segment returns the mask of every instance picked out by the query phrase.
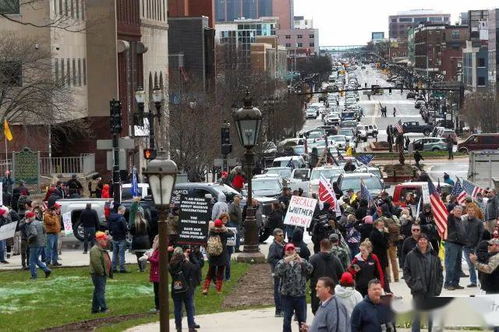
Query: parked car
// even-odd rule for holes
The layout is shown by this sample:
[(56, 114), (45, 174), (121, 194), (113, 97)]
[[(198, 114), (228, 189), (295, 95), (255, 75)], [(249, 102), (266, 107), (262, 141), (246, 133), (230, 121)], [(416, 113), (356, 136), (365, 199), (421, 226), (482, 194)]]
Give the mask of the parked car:
[(287, 156), (285, 157), (279, 157), (274, 159), (273, 163), (273, 167), (287, 167), (298, 168), (302, 168), (306, 166), (306, 164), (302, 156)]
[[(254, 196), (263, 197), (273, 197), (277, 198), (282, 193), (282, 189), (284, 185), (283, 180), (279, 175), (266, 173), (267, 174), (255, 175), (252, 179), (252, 192)], [(247, 191), (247, 184), (245, 188)]]
[(454, 130), (450, 129), (444, 129), (446, 128), (439, 130), (438, 134), (438, 138), (439, 137), (446, 139), (449, 137), (453, 140), (454, 144), (457, 144), (457, 135)]
[(306, 119), (314, 119), (319, 115), (318, 113), (319, 111), (317, 109), (313, 108), (307, 108), (305, 112), (305, 115)]
[(339, 176), (345, 172), (342, 166), (336, 166), (328, 165), (326, 166), (316, 167), (311, 170), (308, 192), (310, 196), (313, 193), (318, 193), (319, 186), (319, 182), (321, 177), (322, 176), (327, 179), (332, 183), (332, 182), (336, 181)]
[(344, 173), (339, 176), (337, 182), (339, 189), (345, 194), (347, 190), (352, 189), (356, 192), (359, 192), (361, 187), (361, 180), (367, 188), (371, 195), (376, 196), (385, 188), (379, 177), (373, 174), (369, 173), (361, 173), (354, 172), (350, 173)]
[(474, 134), (470, 136), (463, 142), (458, 144), (458, 151), (466, 153), (469, 151), (480, 150), (494, 150), (499, 149), (499, 133), (487, 133), (483, 134)]
[(345, 150), (347, 145), (347, 141), (346, 136), (342, 135), (333, 135), (327, 137), (329, 143), (335, 143), (331, 145), (333, 145), (340, 150)]
[(444, 138), (434, 137), (431, 137), (427, 138), (423, 138), (417, 139), (412, 142), (413, 146), (413, 149), (419, 151), (445, 151), (447, 147), (446, 142)]
[[(415, 196), (415, 200), (417, 203), (423, 194), (423, 188), (427, 188), (427, 182), (405, 182), (407, 183), (396, 184), (394, 188), (393, 197), (393, 201), (392, 199), (393, 204), (397, 206), (401, 206), (405, 207), (407, 205), (405, 199), (409, 193), (413, 193)], [(442, 193), (450, 194), (452, 190), (453, 186), (452, 186), (441, 181), (440, 186)], [(435, 187), (439, 184), (434, 183)]]
[(429, 136), (433, 129), (433, 126), (425, 124), (421, 124), (417, 121), (411, 121), (409, 122), (404, 122), (402, 125), (405, 134), (406, 133), (422, 133), (426, 136)]
[(291, 177), (292, 172), (292, 168), (290, 167), (269, 167), (271, 168), (267, 168), (264, 170), (264, 174), (276, 174), (278, 175), (285, 180), (289, 181), (289, 180)]
[(347, 128), (340, 128), (338, 132), (338, 135), (346, 136), (345, 137), (347, 141), (348, 142), (353, 142), (353, 137), (355, 137), (354, 129), (351, 127)]

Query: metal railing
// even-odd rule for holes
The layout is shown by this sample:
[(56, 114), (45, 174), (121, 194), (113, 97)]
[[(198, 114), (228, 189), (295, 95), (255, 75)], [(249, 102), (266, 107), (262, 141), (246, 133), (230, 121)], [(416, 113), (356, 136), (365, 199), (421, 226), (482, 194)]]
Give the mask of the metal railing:
[(40, 157), (40, 175), (61, 174), (85, 174), (95, 170), (95, 154), (83, 154), (82, 155), (73, 157)]
[(12, 160), (10, 159), (7, 160), (3, 159), (5, 160), (0, 160), (0, 176), (3, 176), (6, 170), (11, 170), (12, 168)]

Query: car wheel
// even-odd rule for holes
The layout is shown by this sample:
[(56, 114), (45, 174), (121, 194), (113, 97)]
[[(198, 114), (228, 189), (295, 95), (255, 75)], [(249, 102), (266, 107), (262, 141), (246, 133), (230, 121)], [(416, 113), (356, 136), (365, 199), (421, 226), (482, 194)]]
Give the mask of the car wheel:
[(468, 149), (464, 147), (460, 147), (462, 148), (459, 148), (458, 152), (464, 153), (467, 154), (468, 153)]
[(433, 151), (437, 152), (441, 150), (438, 148), (433, 148), (432, 151)]
[(424, 130), (423, 133), (425, 136), (429, 136), (431, 132), (430, 130)]
[(83, 226), (80, 221), (76, 221), (78, 222), (73, 223), (73, 233), (75, 237), (76, 238), (80, 241), (84, 241), (84, 230)]

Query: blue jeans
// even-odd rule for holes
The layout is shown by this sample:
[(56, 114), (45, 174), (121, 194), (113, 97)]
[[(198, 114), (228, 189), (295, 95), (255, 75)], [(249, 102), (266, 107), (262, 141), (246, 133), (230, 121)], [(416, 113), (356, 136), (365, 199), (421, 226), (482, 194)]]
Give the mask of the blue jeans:
[(5, 240), (0, 240), (0, 261), (5, 261)]
[(33, 279), (37, 278), (36, 266), (40, 267), (44, 272), (46, 272), (50, 271), (44, 263), (40, 260), (40, 256), (43, 250), (43, 247), (30, 247), (30, 251), (29, 266), (31, 274), (31, 276)]
[(456, 244), (457, 243), (445, 242), (445, 272), (446, 272), (444, 285), (448, 287), (449, 286), (454, 286), (454, 287), (459, 285), (460, 273), (460, 268), (462, 257), (462, 245)]
[(282, 295), (282, 304), (284, 312), (283, 332), (291, 332), (291, 321), (294, 313), (295, 313), (298, 321), (298, 326), (301, 327), (302, 323), (306, 323), (306, 300), (305, 296), (297, 297)]
[(92, 312), (95, 313), (107, 310), (107, 306), (105, 300), (105, 298), (106, 276), (100, 276), (93, 273), (91, 276), (94, 287), (92, 303)]
[(241, 229), (240, 224), (235, 223), (231, 221), (228, 222), (228, 227), (235, 227), (237, 231), (236, 238), (236, 244), (234, 248), (234, 251), (236, 251), (240, 249), (240, 235)]
[(46, 254), (46, 258), (45, 262), (49, 265), (52, 261), (52, 264), (57, 264), (58, 254), (58, 234), (47, 234)]
[(87, 252), (88, 250), (88, 242), (90, 242), (90, 246), (92, 247), (95, 243), (95, 235), (96, 231), (95, 227), (84, 227), (84, 251)]
[(118, 259), (118, 255), (119, 257), (119, 263), (120, 271), (125, 271), (125, 260), (126, 240), (121, 240), (119, 241), (112, 241), (113, 243), (113, 252), (112, 263), (113, 271), (117, 271)]
[(182, 322), (183, 309), (182, 305), (184, 305), (186, 310), (188, 325), (189, 328), (194, 328), (195, 323), (194, 320), (194, 311), (193, 294), (189, 291), (184, 294), (175, 294), (172, 296), (174, 305), (175, 324), (177, 329), (181, 328)]
[(281, 284), (281, 279), (277, 277), (273, 277), (274, 293), (274, 304), (275, 302), (276, 313), (281, 313), (282, 311), (282, 304), (280, 288)]
[(231, 274), (231, 258), (232, 254), (234, 251), (234, 247), (230, 246), (227, 246), (227, 259), (225, 273), (225, 280), (230, 280)]
[(469, 270), (470, 280), (471, 284), (477, 284), (477, 274), (474, 265), (471, 261), (469, 257), (470, 254), (475, 252), (471, 249), (473, 248), (469, 248), (463, 247), (463, 251), (464, 253), (465, 259), (469, 268)]

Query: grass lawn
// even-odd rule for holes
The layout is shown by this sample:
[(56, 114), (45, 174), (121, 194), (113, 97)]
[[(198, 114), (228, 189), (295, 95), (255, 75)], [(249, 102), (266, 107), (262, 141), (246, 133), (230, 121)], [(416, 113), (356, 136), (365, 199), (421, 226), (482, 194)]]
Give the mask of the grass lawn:
[[(108, 306), (111, 312), (107, 314), (90, 314), (93, 287), (88, 272), (88, 267), (55, 269), (52, 275), (47, 280), (43, 276), (43, 272), (39, 271), (39, 279), (35, 281), (28, 280), (30, 276), (28, 271), (12, 271), (0, 272), (0, 331), (33, 331), (84, 320), (137, 313), (147, 313), (154, 305), (152, 285), (149, 281), (149, 273), (142, 273), (136, 272), (136, 266), (130, 266), (129, 270), (135, 272), (127, 274), (116, 274), (114, 279), (108, 280), (106, 291), (106, 298)], [(202, 296), (198, 288), (195, 295), (196, 314), (207, 314), (222, 311), (221, 305), (225, 296), (231, 292), (233, 287), (249, 267), (245, 264), (233, 262), (231, 271), (232, 277), (230, 282), (225, 284), (222, 296), (216, 294), (214, 288), (210, 290), (210, 296)], [(124, 328), (136, 325), (140, 323), (158, 320), (158, 314), (134, 320), (99, 329), (101, 331), (119, 331)], [(170, 311), (174, 309), (170, 298)]]

